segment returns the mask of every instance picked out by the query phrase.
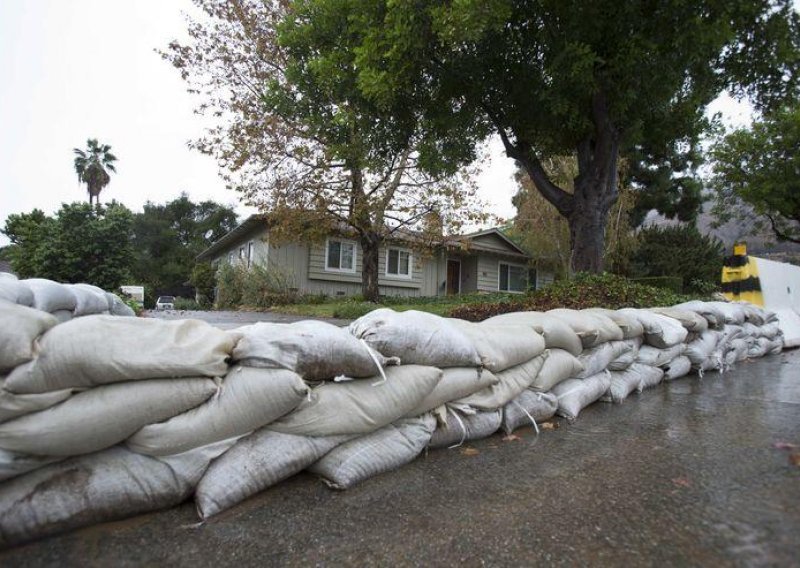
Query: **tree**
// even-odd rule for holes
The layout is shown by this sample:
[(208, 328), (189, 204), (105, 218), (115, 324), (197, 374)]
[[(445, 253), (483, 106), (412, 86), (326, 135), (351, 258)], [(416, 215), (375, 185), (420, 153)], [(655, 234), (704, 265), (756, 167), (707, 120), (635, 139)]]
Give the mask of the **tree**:
[(100, 145), (97, 139), (88, 139), (86, 151), (74, 147), (73, 151), (76, 156), (74, 160), (74, 168), (80, 182), (85, 183), (89, 194), (89, 203), (92, 204), (93, 197), (98, 204), (100, 192), (110, 183), (110, 176), (108, 172), (116, 173), (115, 164), (117, 158), (110, 152), (111, 148), (109, 145)]
[(135, 252), (135, 260), (132, 271), (137, 281), (143, 283), (148, 291), (156, 295), (164, 294), (179, 295), (188, 293), (186, 283), (190, 282), (197, 255), (211, 244), (236, 227), (237, 219), (235, 211), (230, 207), (211, 201), (196, 203), (190, 200), (186, 193), (165, 204), (146, 203), (142, 211), (134, 216), (132, 241)]
[[(268, 214), (272, 239), (317, 240), (334, 230), (348, 233), (358, 240), (362, 249), (362, 293), (367, 300), (378, 300), (378, 253), (383, 243), (405, 231), (422, 229), (427, 215), (437, 213), (445, 230), (455, 232), (466, 222), (477, 222), (485, 217), (466, 171), (455, 168), (432, 175), (422, 162), (420, 125), (416, 113), (384, 112), (359, 91), (356, 54), (348, 51), (328, 58), (315, 57), (315, 44), (331, 45), (340, 41), (341, 25), (338, 16), (317, 21), (313, 27), (302, 27), (282, 2), (198, 0), (209, 20), (190, 24), (191, 44), (172, 43), (164, 56), (178, 68), (192, 90), (205, 96), (199, 110), (218, 118), (218, 125), (194, 146), (215, 157), (228, 173), (229, 184), (240, 192), (244, 200)], [(421, 235), (417, 242), (422, 247), (426, 239)]]
[(46, 278), (61, 282), (87, 282), (111, 291), (129, 280), (133, 257), (131, 244), (132, 214), (125, 206), (116, 202), (104, 206), (82, 203), (64, 204), (54, 217), (49, 217), (39, 210), (24, 214), (9, 215), (3, 230), (12, 243), (9, 253), (14, 271), (24, 278), (35, 277)]
[[(670, 183), (640, 186), (643, 191), (673, 190), (679, 193), (667, 201), (677, 209), (685, 190), (687, 199), (697, 200), (697, 186), (680, 182), (692, 169), (692, 152), (709, 125), (703, 111), (724, 89), (752, 98), (759, 110), (796, 95), (800, 20), (790, 0), (706, 0), (702, 1), (582, 0), (439, 0), (351, 2), (340, 0), (305, 0), (292, 3), (293, 9), (285, 24), (295, 30), (292, 35), (307, 46), (305, 65), (312, 68), (354, 58), (357, 75), (354, 80), (366, 98), (394, 117), (419, 116), (422, 125), (421, 164), (452, 165), (473, 159), (472, 149), (489, 134), (499, 134), (507, 155), (519, 163), (538, 190), (569, 223), (573, 270), (600, 271), (603, 267), (603, 233), (608, 212), (618, 198), (617, 167), (620, 157), (630, 159), (632, 173), (666, 166)], [(575, 155), (578, 167), (573, 194), (557, 184), (547, 173), (542, 160), (555, 155)], [(337, 29), (336, 39), (326, 41), (313, 31), (320, 25)]]
[(800, 132), (800, 103), (793, 106), (781, 108), (757, 121), (748, 129), (737, 129), (723, 137), (712, 149), (713, 167), (713, 184), (717, 193), (715, 212), (722, 222), (741, 215), (749, 215), (748, 207), (741, 207), (741, 200), (751, 206), (757, 214), (766, 216), (774, 233), (778, 240), (800, 243)]

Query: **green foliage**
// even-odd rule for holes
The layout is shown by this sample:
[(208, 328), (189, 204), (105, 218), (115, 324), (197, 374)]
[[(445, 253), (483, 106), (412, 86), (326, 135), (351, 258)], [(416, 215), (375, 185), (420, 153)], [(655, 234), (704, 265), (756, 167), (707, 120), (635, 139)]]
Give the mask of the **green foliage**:
[(121, 298), (124, 303), (133, 310), (136, 316), (140, 316), (144, 309), (142, 305), (140, 305), (138, 301), (128, 297), (124, 297), (120, 295)]
[(111, 181), (108, 172), (116, 173), (115, 163), (118, 159), (110, 152), (111, 146), (99, 144), (97, 139), (87, 139), (87, 150), (76, 148), (72, 149), (75, 155), (74, 168), (80, 182), (86, 183), (91, 205), (93, 197), (99, 205), (99, 195), (102, 190)]
[(87, 282), (111, 291), (130, 281), (130, 268), (133, 262), (133, 250), (131, 244), (131, 234), (133, 223), (133, 214), (124, 205), (114, 202), (104, 206), (94, 206), (84, 203), (64, 204), (54, 217), (49, 217), (39, 210), (26, 214), (9, 215), (3, 231), (12, 242), (9, 253), (14, 270), (23, 278), (40, 277), (62, 282)]
[(200, 304), (206, 306), (213, 305), (216, 283), (216, 269), (210, 263), (202, 262), (195, 265), (190, 276), (190, 283), (195, 288), (196, 296), (199, 300)]
[(295, 303), (300, 299), (293, 285), (291, 277), (275, 267), (265, 267), (257, 264), (249, 268), (242, 265), (233, 265), (226, 263), (221, 263), (217, 273), (217, 297), (216, 308), (221, 309), (236, 309), (240, 308), (265, 309), (277, 305)]
[[(658, 288), (666, 289), (679, 294), (683, 293), (684, 281), (682, 277), (666, 276), (654, 276), (652, 277), (631, 278), (631, 281), (637, 283)], [(693, 280), (696, 282), (703, 282), (701, 281)]]
[(176, 297), (175, 299), (174, 306), (175, 310), (193, 311), (203, 310), (207, 308), (202, 304), (191, 298)]
[(450, 312), (450, 316), (473, 321), (481, 321), (495, 315), (516, 311), (545, 311), (558, 308), (582, 309), (596, 307), (615, 309), (626, 307), (634, 307), (638, 308), (673, 305), (697, 297), (678, 294), (665, 289), (639, 284), (625, 278), (607, 273), (601, 274), (590, 274), (582, 273), (569, 280), (558, 281), (541, 290), (531, 293), (512, 302), (472, 304), (456, 308)]
[(636, 278), (653, 277), (680, 278), (683, 292), (694, 292), (706, 290), (711, 286), (716, 286), (720, 280), (724, 256), (724, 245), (715, 237), (703, 235), (693, 226), (674, 226), (672, 227), (652, 227), (642, 230), (639, 235), (639, 245), (631, 259), (631, 276)]
[(800, 243), (800, 142), (800, 104), (795, 102), (794, 106), (779, 109), (762, 120), (754, 123), (750, 129), (739, 129), (728, 134), (715, 145), (712, 152), (714, 163), (714, 184), (717, 194), (715, 212), (720, 221), (725, 222), (748, 212), (741, 206), (742, 201), (751, 206), (757, 214), (765, 215), (770, 222), (773, 231), (778, 239)]

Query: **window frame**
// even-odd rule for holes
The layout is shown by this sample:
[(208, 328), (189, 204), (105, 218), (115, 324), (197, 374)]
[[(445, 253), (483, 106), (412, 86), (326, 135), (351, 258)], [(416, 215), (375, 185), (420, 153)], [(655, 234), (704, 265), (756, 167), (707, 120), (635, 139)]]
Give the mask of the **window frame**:
[[(411, 280), (413, 277), (413, 262), (414, 258), (413, 253), (410, 249), (402, 247), (390, 246), (385, 248), (385, 269), (384, 274), (386, 278), (392, 279)], [(398, 252), (398, 273), (393, 273), (389, 272), (389, 267), (390, 251), (394, 250)], [(399, 273), (400, 263), (400, 253), (406, 253), (408, 256), (408, 274)]]
[[(499, 260), (498, 265), (497, 290), (501, 292), (517, 294), (524, 294), (529, 286), (528, 266), (521, 264), (507, 261)], [(523, 290), (509, 290), (511, 289), (503, 290), (501, 287), (501, 270), (502, 265), (519, 268), (524, 271), (526, 284)], [(507, 280), (510, 285), (510, 274), (509, 272)]]
[[(337, 238), (332, 238), (328, 237), (326, 241), (324, 252), (324, 261), (325, 271), (329, 272), (353, 274), (356, 272), (357, 264), (358, 247), (356, 242), (352, 240)], [(343, 247), (340, 247), (339, 260), (340, 268), (333, 267), (329, 266), (329, 246), (332, 241), (338, 242), (341, 244), (348, 244), (353, 246), (353, 260), (351, 269), (345, 268), (341, 268), (342, 254)]]
[(252, 267), (253, 262), (255, 249), (253, 240), (250, 240), (246, 245), (246, 264), (248, 269)]

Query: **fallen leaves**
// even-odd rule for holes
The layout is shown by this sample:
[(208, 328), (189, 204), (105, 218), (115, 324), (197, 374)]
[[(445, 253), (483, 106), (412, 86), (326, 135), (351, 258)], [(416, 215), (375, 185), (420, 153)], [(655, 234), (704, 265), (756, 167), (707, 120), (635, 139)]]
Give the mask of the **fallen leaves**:
[(519, 436), (513, 434), (509, 434), (509, 435), (502, 437), (502, 441), (506, 442), (513, 441), (521, 440), (522, 438)]
[(480, 452), (475, 448), (469, 447), (465, 448), (461, 450), (462, 455), (469, 456), (474, 456), (479, 455)]
[(540, 429), (543, 430), (554, 430), (559, 428), (559, 424), (555, 422), (544, 422), (539, 424)]
[(781, 450), (792, 450), (797, 448), (798, 447), (794, 444), (787, 442), (779, 441), (772, 444), (773, 448)]
[(674, 485), (681, 487), (691, 487), (691, 483), (689, 479), (685, 477), (678, 477), (671, 480)]
[(800, 452), (792, 452), (789, 456), (789, 463), (795, 466), (800, 467)]
[(789, 442), (781, 441), (777, 441), (772, 444), (772, 447), (779, 450), (784, 450), (789, 452), (788, 458), (789, 464), (800, 468), (800, 451), (795, 451), (798, 447), (797, 445)]

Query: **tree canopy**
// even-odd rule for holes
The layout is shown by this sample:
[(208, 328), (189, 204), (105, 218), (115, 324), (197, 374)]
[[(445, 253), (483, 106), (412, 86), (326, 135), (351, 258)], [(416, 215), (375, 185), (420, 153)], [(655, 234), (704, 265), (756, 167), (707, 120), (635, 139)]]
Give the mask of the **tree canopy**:
[[(306, 69), (332, 69), (346, 61), (357, 73), (348, 81), (383, 113), (394, 117), (401, 132), (411, 115), (420, 123), (420, 163), (430, 171), (446, 171), (473, 159), (476, 146), (493, 132), (501, 136), (507, 155), (518, 161), (541, 194), (569, 221), (573, 269), (594, 271), (603, 269), (603, 231), (608, 213), (618, 196), (618, 166), (621, 156), (628, 160), (634, 186), (654, 198), (651, 203), (673, 214), (690, 219), (699, 202), (699, 185), (690, 180), (697, 163), (696, 147), (710, 124), (705, 117), (706, 106), (724, 90), (750, 98), (758, 109), (769, 109), (796, 95), (800, 20), (790, 0), (725, 0), (681, 1), (606, 0), (591, 3), (580, 0), (418, 0), (409, 2), (328, 0), (297, 0), (283, 25)], [(554, 182), (543, 166), (544, 157), (573, 154), (579, 163), (572, 194)]]
[(780, 240), (800, 243), (800, 103), (780, 108), (757, 121), (749, 128), (738, 129), (725, 135), (713, 148), (713, 181), (717, 198), (714, 211), (723, 222), (749, 212), (742, 206), (742, 202), (752, 207), (755, 213), (766, 217), (775, 236)]
[(79, 181), (86, 184), (90, 203), (94, 200), (99, 203), (99, 193), (110, 183), (110, 176), (108, 172), (116, 173), (116, 156), (111, 153), (111, 147), (107, 145), (100, 145), (97, 139), (87, 139), (87, 150), (74, 148), (74, 168)]

